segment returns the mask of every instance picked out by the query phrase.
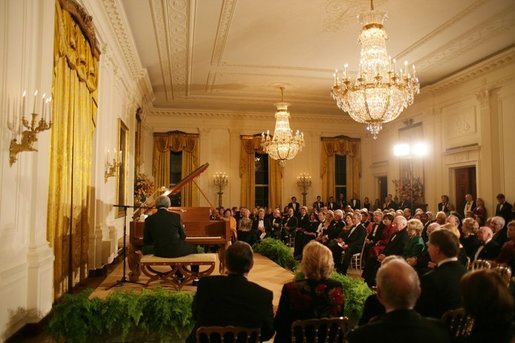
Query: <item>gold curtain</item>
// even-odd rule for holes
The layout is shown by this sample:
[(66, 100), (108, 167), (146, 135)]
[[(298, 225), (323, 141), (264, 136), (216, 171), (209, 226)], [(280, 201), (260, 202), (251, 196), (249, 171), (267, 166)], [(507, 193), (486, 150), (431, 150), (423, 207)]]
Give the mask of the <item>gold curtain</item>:
[[(240, 161), (241, 193), (241, 206), (250, 207), (255, 207), (255, 166), (254, 162), (256, 153), (265, 153), (261, 146), (261, 135), (256, 135), (252, 136), (248, 135), (243, 135), (241, 138)], [(277, 161), (270, 158), (268, 160), (269, 190), (268, 199), (269, 207), (277, 207), (281, 208), (283, 168), (279, 165)]]
[(342, 136), (338, 137), (328, 138), (325, 137), (321, 138), (322, 142), (321, 147), (321, 161), (322, 195), (325, 200), (330, 196), (339, 196), (335, 193), (335, 155), (341, 155), (346, 156), (346, 173), (347, 197), (352, 197), (355, 193), (358, 197), (360, 193), (361, 161), (360, 140)]
[[(154, 133), (153, 166), (153, 173), (156, 186), (169, 186), (171, 182), (170, 175), (170, 151), (177, 152), (182, 152), (182, 159), (181, 174), (183, 178), (199, 167), (199, 134), (188, 134), (176, 131), (164, 133)], [(190, 183), (181, 190), (181, 206), (199, 206), (199, 198), (198, 189)]]
[(88, 213), (88, 203), (92, 187), (91, 182), (92, 148), (97, 109), (98, 51), (92, 30), (86, 23), (91, 24), (91, 20), (75, 2), (60, 0), (55, 2), (56, 13), (55, 17), (53, 90), (52, 101), (53, 124), (51, 134), (49, 190), (47, 229), (47, 237), (54, 251), (54, 295), (56, 299), (87, 277), (88, 243), (90, 228)]

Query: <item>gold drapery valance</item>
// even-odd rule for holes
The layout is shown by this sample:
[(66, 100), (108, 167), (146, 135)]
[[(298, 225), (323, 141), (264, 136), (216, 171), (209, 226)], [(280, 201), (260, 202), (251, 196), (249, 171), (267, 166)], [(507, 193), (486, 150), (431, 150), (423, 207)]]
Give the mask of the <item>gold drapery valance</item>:
[[(178, 131), (172, 131), (164, 133), (154, 133), (153, 166), (153, 174), (156, 186), (169, 186), (171, 182), (170, 175), (170, 151), (177, 152), (182, 152), (182, 159), (181, 176), (185, 177), (199, 166), (199, 134), (190, 134)], [(199, 206), (198, 190), (190, 183), (181, 190), (181, 206)]]
[(344, 136), (336, 137), (321, 137), (321, 165), (320, 169), (322, 181), (322, 195), (325, 200), (330, 196), (339, 196), (335, 193), (335, 155), (339, 155), (346, 156), (346, 171), (347, 197), (352, 197), (353, 195), (360, 196), (361, 161), (360, 139), (356, 139)]
[[(91, 229), (89, 204), (93, 185), (91, 184), (93, 144), (97, 110), (97, 93), (99, 54), (96, 45), (92, 45), (90, 41), (95, 41), (94, 30), (91, 19), (74, 0), (60, 0), (55, 2), (54, 64), (52, 98), (53, 125), (51, 133), (49, 189), (47, 228), (47, 237), (54, 251), (54, 294), (56, 299), (87, 277), (88, 273), (89, 236)], [(83, 32), (89, 32), (87, 36)]]
[[(240, 165), (241, 189), (241, 206), (250, 207), (255, 207), (255, 153), (266, 154), (261, 145), (261, 135), (241, 135)], [(268, 163), (269, 187), (268, 202), (270, 208), (281, 207), (283, 169), (276, 160), (269, 158)]]

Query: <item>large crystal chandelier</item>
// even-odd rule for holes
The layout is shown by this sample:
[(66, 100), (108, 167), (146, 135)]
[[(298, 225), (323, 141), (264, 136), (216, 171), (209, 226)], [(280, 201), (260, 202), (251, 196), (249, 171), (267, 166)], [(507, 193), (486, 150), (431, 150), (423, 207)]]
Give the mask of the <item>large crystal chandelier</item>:
[(288, 111), (288, 103), (283, 102), (283, 94), (284, 88), (280, 86), (281, 92), (281, 102), (275, 104), (277, 111), (275, 114), (276, 121), (273, 136), (271, 136), (268, 129), (266, 133), (262, 132), (262, 140), (261, 144), (266, 153), (273, 159), (278, 161), (280, 165), (284, 167), (286, 161), (294, 158), (302, 149), (304, 145), (304, 140), (303, 133), (298, 130), (293, 135), (293, 130), (290, 129), (289, 121), (290, 115)]
[(383, 24), (387, 17), (385, 12), (374, 11), (373, 0), (371, 0), (371, 11), (358, 16), (362, 28), (359, 38), (361, 47), (359, 71), (354, 81), (347, 74), (347, 63), (341, 75), (337, 69), (334, 75), (334, 82), (331, 93), (336, 102), (338, 107), (349, 114), (354, 121), (366, 124), (366, 128), (376, 140), (378, 134), (382, 129), (382, 124), (395, 120), (404, 109), (413, 103), (414, 95), (419, 93), (419, 84), (414, 65), (412, 67), (412, 75), (408, 69), (408, 62), (404, 62), (404, 69), (395, 72), (395, 61), (388, 56), (386, 48), (386, 42), (387, 36)]

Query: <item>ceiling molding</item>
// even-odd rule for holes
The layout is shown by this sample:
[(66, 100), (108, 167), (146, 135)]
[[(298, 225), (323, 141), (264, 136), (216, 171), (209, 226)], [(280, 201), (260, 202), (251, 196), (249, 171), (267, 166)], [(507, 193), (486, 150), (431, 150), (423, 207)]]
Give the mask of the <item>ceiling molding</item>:
[(452, 86), (462, 83), (490, 72), (495, 69), (500, 68), (514, 61), (515, 59), (515, 47), (511, 47), (511, 48), (475, 65), (468, 68), (432, 85), (427, 86), (422, 89), (425, 91), (433, 93)]
[(222, 6), (220, 17), (218, 24), (217, 31), (213, 48), (212, 56), (211, 61), (211, 65), (217, 66), (220, 65), (221, 60), (225, 47), (234, 12), (236, 8), (237, 0), (224, 0)]

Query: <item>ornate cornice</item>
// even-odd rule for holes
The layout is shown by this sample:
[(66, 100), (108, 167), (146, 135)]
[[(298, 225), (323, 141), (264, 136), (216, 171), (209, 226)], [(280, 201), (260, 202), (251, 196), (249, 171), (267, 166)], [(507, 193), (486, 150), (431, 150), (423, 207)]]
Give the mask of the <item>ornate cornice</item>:
[(115, 37), (121, 50), (121, 54), (125, 61), (132, 78), (139, 79), (144, 75), (143, 69), (132, 37), (130, 33), (130, 29), (124, 12), (118, 0), (102, 0), (108, 18), (115, 35)]
[(463, 83), (474, 78), (476, 78), (494, 70), (505, 66), (513, 62), (515, 58), (515, 47), (512, 47), (484, 61), (478, 63), (464, 70), (442, 80), (432, 85), (427, 86), (423, 88), (423, 92), (429, 92), (433, 93), (452, 86)]
[(220, 64), (223, 53), (229, 32), (233, 16), (236, 6), (237, 0), (224, 0), (222, 6), (221, 13), (214, 44), (211, 61), (212, 65), (216, 66)]
[(85, 9), (74, 0), (59, 0), (61, 7), (68, 12), (73, 17), (83, 33), (90, 44), (93, 56), (98, 57), (100, 54), (100, 52), (97, 39), (96, 38), (95, 29), (93, 23), (93, 19), (85, 10)]

